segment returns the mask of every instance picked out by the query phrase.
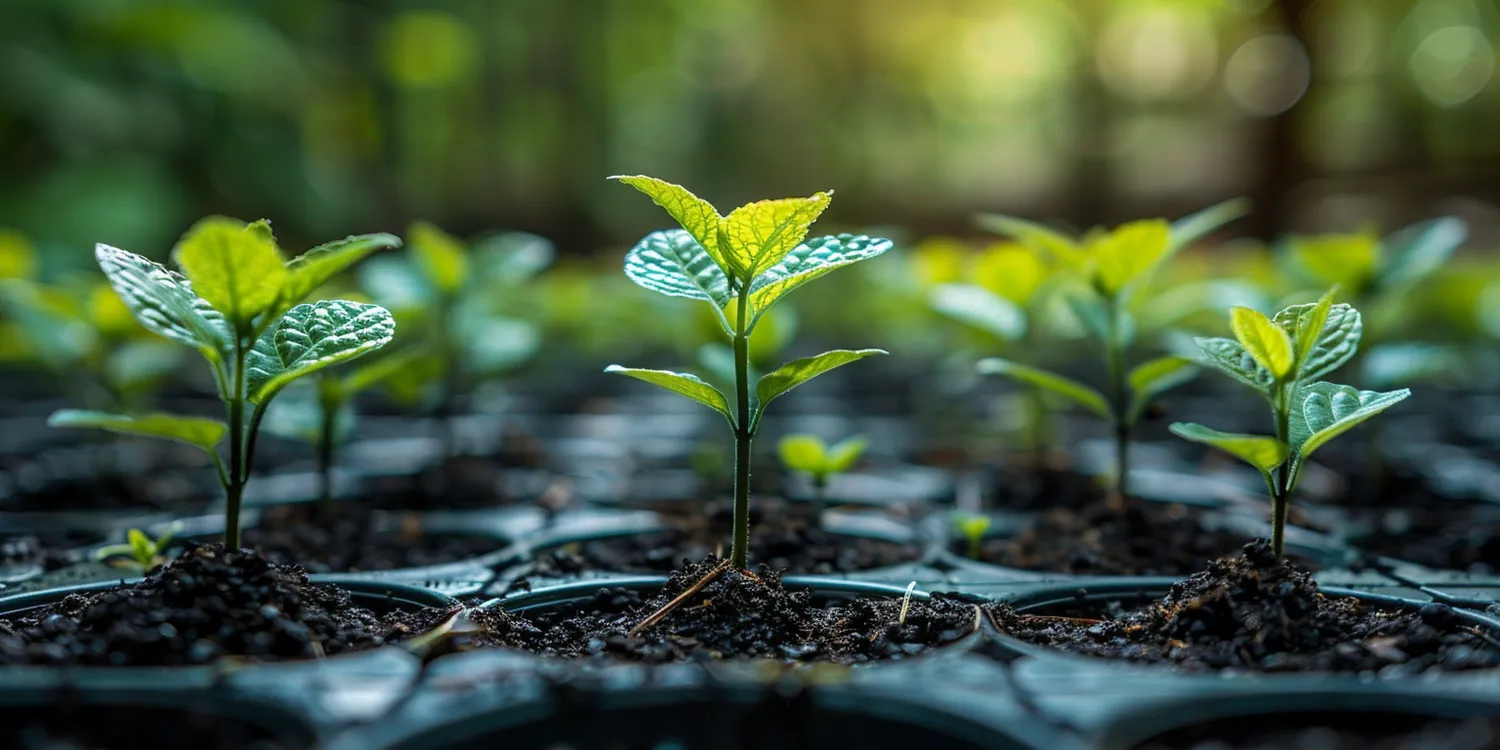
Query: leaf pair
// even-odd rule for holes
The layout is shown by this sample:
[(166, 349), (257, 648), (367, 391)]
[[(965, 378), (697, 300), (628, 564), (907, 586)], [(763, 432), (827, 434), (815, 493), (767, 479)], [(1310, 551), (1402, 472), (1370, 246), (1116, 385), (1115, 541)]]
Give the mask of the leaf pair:
[[(755, 388), (748, 429), (751, 434), (756, 431), (766, 406), (773, 400), (800, 385), (833, 369), (869, 356), (888, 353), (878, 349), (833, 350), (811, 357), (795, 360), (760, 378)], [(673, 391), (706, 405), (723, 415), (732, 427), (739, 429), (738, 419), (726, 396), (712, 385), (692, 374), (661, 370), (633, 368), (611, 365), (606, 372), (626, 375)]]
[(1152, 400), (1168, 390), (1191, 380), (1198, 374), (1198, 367), (1189, 359), (1173, 356), (1151, 360), (1132, 369), (1127, 376), (1127, 382), (1131, 390), (1131, 399), (1123, 414), (1117, 415), (1106, 397), (1097, 390), (1076, 380), (1054, 373), (1001, 358), (988, 358), (980, 361), (977, 366), (980, 374), (998, 374), (1063, 397), (1106, 420), (1119, 422), (1129, 426), (1138, 424)]
[(866, 439), (860, 436), (851, 437), (830, 446), (822, 438), (808, 434), (795, 434), (783, 437), (778, 444), (778, 453), (786, 469), (811, 475), (816, 483), (826, 482), (828, 478), (848, 471), (861, 457), (868, 443)]
[(1468, 237), (1467, 224), (1459, 217), (1448, 216), (1425, 221), (1403, 228), (1382, 239), (1372, 233), (1337, 234), (1289, 238), (1285, 243), (1286, 251), (1301, 269), (1326, 286), (1337, 285), (1347, 289), (1359, 299), (1373, 292), (1401, 291), (1420, 281), (1442, 266)]
[(1334, 304), (1332, 290), (1316, 303), (1288, 307), (1271, 318), (1249, 308), (1237, 307), (1231, 310), (1231, 326), (1236, 339), (1202, 338), (1196, 340), (1209, 364), (1269, 397), (1275, 397), (1278, 387), (1289, 382), (1306, 382), (1322, 377), (1345, 363), (1356, 353), (1362, 333), (1360, 313), (1348, 304)]

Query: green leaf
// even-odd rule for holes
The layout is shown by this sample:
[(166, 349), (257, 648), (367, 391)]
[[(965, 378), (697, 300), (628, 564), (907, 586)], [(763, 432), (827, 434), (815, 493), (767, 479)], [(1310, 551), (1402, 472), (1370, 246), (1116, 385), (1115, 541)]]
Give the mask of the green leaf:
[(244, 326), (277, 302), (288, 274), (281, 253), (267, 231), (222, 217), (212, 217), (195, 224), (175, 247), (174, 255), (197, 294), (237, 325)]
[(1285, 330), (1275, 324), (1263, 314), (1250, 308), (1236, 307), (1231, 310), (1230, 318), (1231, 326), (1236, 338), (1257, 364), (1279, 380), (1291, 374), (1296, 363), (1292, 340)]
[(394, 335), (395, 323), (389, 311), (380, 306), (339, 300), (330, 300), (296, 306), (258, 340), (247, 358), (248, 392), (253, 403), (263, 404), (292, 381), (330, 366), (359, 357), (388, 344)]
[(813, 435), (794, 434), (783, 437), (778, 444), (778, 451), (782, 464), (789, 470), (816, 475), (824, 473), (827, 462), (827, 447), (823, 440)]
[(1230, 222), (1249, 214), (1252, 205), (1247, 199), (1235, 198), (1209, 207), (1173, 222), (1171, 226), (1171, 240), (1173, 251), (1185, 247), (1217, 230)]
[(975, 218), (980, 227), (1015, 240), (1051, 256), (1074, 270), (1081, 270), (1087, 266), (1088, 257), (1075, 239), (1063, 233), (1038, 223), (1001, 214), (982, 214)]
[(401, 239), (389, 233), (351, 236), (316, 247), (289, 261), (286, 265), (287, 274), (274, 315), (279, 315), (302, 301), (332, 278), (378, 250), (398, 248), (402, 245)]
[(1220, 432), (1196, 423), (1175, 423), (1170, 426), (1171, 432), (1185, 439), (1215, 447), (1237, 457), (1264, 472), (1269, 472), (1285, 462), (1289, 454), (1289, 447), (1274, 437)]
[(96, 259), (115, 291), (143, 327), (170, 340), (199, 350), (212, 360), (219, 361), (233, 337), (222, 314), (194, 292), (192, 284), (184, 277), (138, 255), (100, 243), (96, 248)]
[(831, 201), (832, 192), (820, 192), (806, 198), (793, 198), (757, 201), (736, 209), (723, 220), (721, 247), (742, 281), (751, 282), (763, 272), (778, 264), (804, 241), (810, 227)]
[(370, 363), (352, 368), (342, 379), (340, 389), (345, 397), (353, 396), (381, 384), (402, 371), (415, 366), (422, 360), (432, 355), (424, 348), (413, 347), (389, 354), (383, 354)]
[(408, 237), (416, 264), (440, 295), (447, 297), (454, 296), (463, 286), (469, 274), (469, 263), (463, 243), (429, 222), (416, 222), (408, 229)]
[(155, 546), (147, 536), (139, 529), (133, 528), (127, 532), (127, 540), (136, 560), (148, 565), (155, 555)]
[(488, 316), (468, 323), (463, 328), (464, 353), (466, 365), (476, 373), (493, 375), (508, 371), (524, 363), (540, 350), (543, 336), (536, 326), (528, 321), (499, 316)]
[(1276, 314), (1274, 322), (1295, 339), (1298, 351), (1298, 365), (1297, 377), (1298, 381), (1309, 381), (1321, 377), (1343, 365), (1356, 354), (1362, 334), (1362, 322), (1360, 313), (1348, 304), (1332, 304), (1332, 290), (1319, 303), (1289, 307)]
[(1061, 295), (1069, 309), (1089, 333), (1104, 342), (1109, 342), (1113, 334), (1109, 311), (1103, 298), (1094, 293), (1081, 290), (1071, 290)]
[(1383, 290), (1406, 288), (1419, 282), (1441, 267), (1464, 242), (1468, 236), (1468, 227), (1462, 218), (1451, 216), (1429, 220), (1407, 227), (1392, 234), (1383, 243), (1390, 256), (1379, 275), (1379, 281)]
[(121, 434), (152, 437), (176, 441), (199, 447), (206, 451), (213, 451), (226, 434), (227, 428), (224, 423), (216, 420), (159, 413), (140, 415), (125, 415), (83, 410), (61, 410), (51, 415), (47, 424), (52, 427), (83, 428), (98, 429)]
[(720, 245), (720, 232), (724, 220), (713, 206), (680, 186), (655, 178), (644, 176), (615, 176), (610, 178), (628, 185), (647, 195), (658, 205), (665, 209), (678, 224), (691, 235), (718, 266), (727, 274), (732, 273), (742, 277), (745, 269), (734, 266), (725, 255)]
[(855, 465), (863, 454), (868, 444), (867, 440), (861, 436), (853, 436), (838, 443), (828, 450), (826, 460), (825, 468), (828, 474), (839, 474), (847, 471)]
[(934, 288), (930, 301), (931, 307), (936, 311), (961, 323), (974, 327), (1003, 341), (1013, 341), (1025, 335), (1026, 317), (1021, 308), (1012, 302), (980, 286), (964, 284), (945, 284)]
[(1225, 338), (1194, 338), (1195, 341), (1205, 355), (1206, 362), (1220, 371), (1265, 394), (1269, 395), (1275, 384), (1275, 377), (1267, 370), (1259, 365), (1240, 343), (1234, 340)]
[(794, 360), (759, 379), (756, 388), (758, 402), (750, 429), (751, 435), (755, 433), (764, 410), (771, 401), (798, 386), (824, 373), (844, 365), (871, 356), (889, 353), (879, 349), (858, 350), (831, 350), (815, 356)]
[(1197, 365), (1191, 360), (1184, 357), (1169, 356), (1149, 361), (1134, 368), (1128, 375), (1128, 381), (1133, 393), (1128, 420), (1128, 424), (1136, 424), (1153, 398), (1172, 388), (1192, 380), (1199, 372)]
[(1096, 390), (1075, 380), (1047, 371), (999, 358), (987, 358), (976, 363), (980, 374), (997, 374), (1006, 376), (1024, 384), (1043, 389), (1062, 396), (1085, 408), (1104, 419), (1113, 419), (1114, 415), (1106, 398)]
[(610, 365), (604, 372), (621, 374), (651, 383), (686, 396), (713, 409), (723, 415), (733, 427), (735, 420), (727, 400), (723, 393), (699, 378), (691, 374), (660, 370), (629, 368), (617, 365)]
[(713, 305), (723, 319), (722, 310), (730, 301), (729, 281), (721, 267), (689, 233), (683, 230), (666, 230), (648, 234), (627, 253), (625, 263), (625, 274), (638, 285), (665, 295), (701, 300)]
[(798, 287), (837, 268), (881, 255), (893, 246), (889, 240), (869, 237), (862, 235), (841, 234), (813, 239), (794, 248), (775, 264), (766, 269), (755, 278), (750, 287), (750, 305), (753, 312), (752, 320), (757, 319), (777, 301)]
[(1380, 257), (1380, 240), (1372, 234), (1362, 233), (1289, 238), (1287, 248), (1293, 258), (1323, 286), (1340, 286), (1357, 296), (1363, 294), (1376, 273)]
[(1299, 463), (1329, 441), (1410, 396), (1410, 389), (1402, 389), (1390, 392), (1360, 391), (1350, 386), (1324, 382), (1319, 382), (1299, 386), (1291, 410), (1290, 433), (1291, 444), (1298, 456)]
[(1132, 222), (1121, 226), (1089, 243), (1088, 248), (1097, 265), (1097, 283), (1105, 293), (1113, 296), (1123, 291), (1129, 286), (1145, 278), (1171, 251), (1171, 229), (1166, 221), (1157, 219)]
[(483, 279), (509, 286), (519, 285), (535, 277), (552, 263), (555, 256), (555, 248), (551, 241), (538, 235), (522, 232), (507, 232), (483, 239), (476, 247), (475, 252)]

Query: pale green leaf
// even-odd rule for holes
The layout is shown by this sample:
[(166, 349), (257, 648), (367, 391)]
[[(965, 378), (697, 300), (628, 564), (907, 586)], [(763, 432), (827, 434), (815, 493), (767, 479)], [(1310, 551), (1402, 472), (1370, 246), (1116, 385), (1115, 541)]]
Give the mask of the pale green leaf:
[(975, 218), (982, 228), (1013, 239), (1052, 257), (1069, 268), (1080, 271), (1087, 267), (1088, 257), (1074, 238), (1044, 225), (1027, 220), (1000, 214), (982, 214)]
[(1068, 308), (1088, 332), (1103, 342), (1109, 342), (1113, 335), (1110, 313), (1106, 306), (1105, 300), (1096, 294), (1077, 290), (1070, 290), (1061, 296)]
[(355, 395), (385, 382), (392, 377), (409, 368), (414, 367), (422, 360), (432, 356), (426, 348), (412, 347), (389, 354), (383, 354), (370, 363), (351, 368), (341, 379), (340, 390), (346, 397)]
[(885, 350), (875, 349), (857, 350), (831, 350), (815, 356), (795, 360), (760, 378), (756, 387), (758, 402), (752, 422), (750, 432), (754, 434), (764, 411), (771, 401), (805, 382), (834, 369), (870, 356), (888, 354)]
[(132, 528), (127, 532), (127, 540), (137, 561), (149, 564), (156, 551), (155, 546), (147, 536), (140, 529)]
[(257, 341), (247, 358), (248, 392), (253, 403), (264, 403), (292, 381), (331, 366), (364, 355), (389, 343), (394, 334), (395, 323), (389, 311), (380, 306), (339, 300), (328, 300), (294, 307)]
[(1275, 324), (1263, 314), (1250, 308), (1236, 307), (1231, 310), (1230, 321), (1235, 337), (1260, 367), (1270, 372), (1273, 377), (1279, 380), (1291, 374), (1296, 363), (1292, 340), (1286, 331)]
[(736, 208), (722, 221), (721, 247), (742, 281), (749, 283), (763, 272), (777, 265), (806, 239), (809, 228), (831, 201), (832, 192), (820, 192), (806, 198), (792, 198), (758, 201)]
[(196, 293), (237, 325), (244, 326), (277, 302), (288, 274), (281, 253), (267, 230), (222, 217), (212, 217), (195, 224), (175, 247), (174, 255)]
[(706, 301), (721, 311), (730, 301), (729, 281), (721, 267), (686, 230), (666, 230), (648, 234), (627, 253), (625, 263), (625, 274), (638, 285), (662, 294)]
[(827, 447), (823, 440), (814, 435), (794, 434), (783, 437), (778, 444), (778, 453), (782, 463), (787, 469), (814, 475), (824, 474), (827, 461)]
[(630, 186), (647, 195), (658, 205), (665, 209), (669, 214), (704, 250), (724, 272), (743, 276), (745, 269), (734, 265), (725, 255), (720, 244), (720, 233), (723, 219), (711, 204), (701, 199), (682, 187), (659, 179), (645, 176), (615, 176), (611, 178)]
[(1379, 274), (1382, 290), (1399, 290), (1419, 282), (1443, 266), (1468, 237), (1468, 227), (1462, 218), (1449, 216), (1429, 220), (1404, 228), (1387, 237), (1383, 244), (1388, 254), (1388, 259)]
[(1168, 390), (1191, 380), (1198, 374), (1199, 370), (1195, 362), (1184, 357), (1168, 356), (1149, 361), (1134, 368), (1128, 375), (1128, 381), (1133, 393), (1128, 423), (1133, 424), (1137, 423), (1152, 399)]
[(483, 239), (475, 248), (476, 264), (483, 278), (491, 282), (512, 286), (521, 284), (535, 277), (552, 263), (555, 256), (555, 247), (551, 241), (538, 235), (522, 232), (506, 232)]
[(1269, 395), (1275, 383), (1275, 378), (1268, 370), (1259, 366), (1255, 360), (1238, 341), (1225, 338), (1194, 338), (1195, 341), (1205, 356), (1205, 361), (1210, 365), (1241, 382)]
[(1088, 244), (1088, 250), (1095, 260), (1098, 284), (1107, 295), (1118, 295), (1129, 286), (1145, 278), (1167, 255), (1171, 247), (1171, 227), (1166, 221), (1157, 219), (1131, 222), (1100, 236)]
[[(1360, 313), (1347, 303), (1332, 304), (1332, 290), (1320, 303), (1294, 306), (1277, 313), (1274, 322), (1297, 341), (1299, 364), (1297, 375), (1298, 381), (1308, 381), (1321, 377), (1343, 365), (1356, 354), (1362, 334), (1362, 321)], [(1320, 311), (1319, 306), (1327, 302), (1326, 313)]]
[(1285, 462), (1290, 452), (1287, 445), (1274, 437), (1220, 432), (1196, 423), (1173, 423), (1170, 428), (1171, 432), (1185, 439), (1215, 447), (1237, 457), (1264, 472), (1269, 472)]
[(48, 426), (63, 428), (84, 428), (97, 429), (122, 434), (167, 439), (196, 446), (206, 451), (212, 451), (225, 436), (227, 428), (223, 421), (161, 413), (138, 415), (126, 415), (84, 410), (61, 410), (51, 415), (48, 421)]
[(1319, 382), (1299, 386), (1291, 409), (1290, 432), (1291, 445), (1298, 455), (1299, 462), (1311, 455), (1314, 451), (1334, 438), (1410, 396), (1410, 390), (1404, 389), (1389, 392), (1361, 391), (1350, 386), (1324, 382)]
[(1216, 204), (1173, 222), (1171, 226), (1171, 240), (1173, 251), (1189, 245), (1237, 219), (1249, 214), (1252, 205), (1247, 199), (1237, 198)]
[(826, 460), (826, 471), (830, 474), (836, 474), (846, 472), (855, 465), (861, 457), (868, 444), (867, 440), (860, 436), (853, 436), (841, 441), (828, 449)]
[(469, 261), (464, 243), (429, 222), (416, 222), (407, 230), (410, 249), (418, 267), (437, 291), (443, 296), (452, 297), (464, 286), (469, 274)]
[(794, 248), (776, 263), (759, 274), (750, 285), (750, 306), (755, 320), (778, 300), (800, 286), (837, 268), (881, 255), (893, 246), (889, 240), (859, 235), (841, 234), (813, 239)]
[(481, 319), (467, 322), (463, 327), (464, 360), (469, 369), (478, 374), (499, 374), (512, 369), (526, 362), (540, 350), (542, 343), (542, 335), (536, 325), (524, 320), (498, 316), (488, 316)]
[(1105, 419), (1113, 419), (1113, 412), (1106, 398), (1093, 388), (1061, 375), (1000, 358), (987, 358), (977, 363), (978, 372), (982, 374), (996, 374), (1005, 376), (1024, 384), (1043, 389), (1064, 397)]
[(1375, 235), (1367, 233), (1292, 237), (1287, 242), (1288, 250), (1296, 262), (1323, 286), (1340, 286), (1356, 295), (1364, 293), (1375, 276), (1380, 260), (1380, 241)]
[(617, 365), (610, 365), (604, 372), (626, 375), (664, 388), (686, 396), (719, 412), (733, 425), (735, 420), (724, 394), (706, 382), (691, 374), (660, 370), (629, 368)]
[(390, 234), (382, 233), (352, 236), (315, 247), (286, 263), (287, 274), (277, 307), (272, 311), (273, 315), (279, 315), (299, 303), (331, 279), (378, 250), (398, 248), (402, 244), (399, 238)]
[(983, 287), (966, 284), (946, 284), (935, 287), (929, 303), (934, 310), (952, 319), (978, 329), (1003, 341), (1013, 341), (1025, 335), (1026, 317), (1022, 309), (1011, 301)]
[(192, 284), (184, 277), (138, 255), (100, 243), (96, 248), (96, 259), (116, 292), (142, 326), (155, 333), (176, 342), (199, 350), (212, 359), (221, 359), (233, 336), (222, 314), (195, 293)]

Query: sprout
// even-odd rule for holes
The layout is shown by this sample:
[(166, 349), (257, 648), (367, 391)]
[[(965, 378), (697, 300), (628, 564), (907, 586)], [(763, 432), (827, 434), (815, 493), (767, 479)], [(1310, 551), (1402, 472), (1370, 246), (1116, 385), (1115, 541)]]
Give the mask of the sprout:
[(679, 186), (647, 176), (616, 178), (649, 196), (683, 228), (650, 233), (626, 255), (625, 274), (639, 285), (659, 293), (709, 302), (724, 333), (731, 340), (734, 357), (734, 400), (698, 376), (677, 372), (610, 366), (607, 371), (634, 377), (682, 394), (719, 412), (732, 428), (736, 445), (732, 566), (746, 568), (749, 539), (749, 491), (751, 446), (766, 407), (779, 396), (825, 372), (872, 355), (886, 353), (879, 349), (837, 350), (790, 362), (759, 378), (752, 393), (750, 381), (750, 339), (757, 325), (773, 304), (798, 287), (837, 268), (883, 254), (892, 244), (887, 240), (846, 234), (805, 240), (809, 228), (830, 202), (832, 193), (818, 193), (810, 197), (763, 201), (747, 204), (722, 217), (712, 205)]
[(127, 543), (105, 546), (96, 551), (95, 560), (108, 562), (115, 558), (120, 558), (117, 563), (123, 565), (139, 569), (142, 574), (147, 573), (165, 562), (165, 552), (181, 525), (174, 523), (170, 528), (154, 541), (139, 529), (131, 528), (127, 535)]
[(1330, 290), (1318, 303), (1290, 306), (1270, 318), (1252, 309), (1237, 307), (1230, 312), (1234, 339), (1218, 338), (1196, 340), (1209, 364), (1260, 393), (1270, 404), (1275, 427), (1275, 436), (1224, 433), (1193, 423), (1174, 423), (1170, 429), (1180, 437), (1219, 448), (1253, 465), (1262, 475), (1272, 498), (1273, 552), (1284, 557), (1284, 531), (1291, 495), (1307, 460), (1315, 450), (1350, 429), (1410, 396), (1409, 389), (1380, 393), (1317, 380), (1347, 362), (1356, 353), (1362, 332), (1361, 314), (1348, 304), (1333, 304), (1334, 290)]
[(989, 516), (981, 514), (974, 514), (962, 513), (955, 516), (953, 520), (955, 528), (967, 540), (967, 556), (977, 560), (981, 555), (981, 547), (983, 539), (991, 527), (992, 521)]
[(858, 461), (868, 443), (861, 435), (843, 440), (830, 448), (820, 437), (806, 434), (796, 434), (783, 437), (778, 446), (778, 452), (784, 467), (790, 471), (803, 473), (809, 476), (813, 486), (815, 502), (820, 510), (826, 508), (828, 484), (831, 478), (847, 471)]
[[(168, 414), (128, 415), (66, 409), (53, 414), (48, 424), (59, 427), (83, 427), (178, 441), (201, 448), (211, 456), (226, 496), (225, 546), (239, 548), (239, 515), (244, 489), (249, 479), (260, 425), (271, 401), (293, 381), (376, 350), (390, 341), (396, 325), (388, 311), (376, 305), (337, 300), (297, 304), (334, 276), (377, 249), (400, 246), (398, 238), (383, 234), (356, 236), (317, 247), (290, 261), (284, 260), (266, 221), (249, 224), (216, 216), (199, 222), (181, 239), (174, 253), (182, 275), (138, 255), (100, 243), (95, 257), (119, 296), (142, 325), (164, 338), (198, 351), (210, 365), (227, 417), (225, 421)], [(227, 438), (227, 461), (218, 446)]]

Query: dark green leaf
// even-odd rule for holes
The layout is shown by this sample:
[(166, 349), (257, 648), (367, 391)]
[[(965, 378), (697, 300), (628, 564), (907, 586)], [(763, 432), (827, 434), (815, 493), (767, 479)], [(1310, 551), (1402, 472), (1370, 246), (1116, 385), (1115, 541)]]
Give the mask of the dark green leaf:
[(222, 360), (225, 348), (232, 340), (228, 325), (221, 314), (193, 291), (191, 283), (184, 277), (138, 255), (99, 243), (96, 247), (96, 259), (116, 292), (142, 325), (149, 330), (175, 342), (197, 349), (215, 361)]
[(755, 433), (763, 413), (771, 401), (798, 386), (828, 371), (873, 355), (888, 354), (885, 350), (873, 349), (857, 350), (833, 350), (811, 357), (794, 360), (759, 379), (756, 388), (758, 402), (750, 429), (751, 434)]
[(733, 425), (735, 420), (725, 396), (715, 388), (694, 375), (663, 370), (628, 368), (617, 365), (610, 365), (604, 372), (626, 375), (659, 386), (686, 396), (713, 409), (721, 414)]
[(264, 403), (293, 380), (371, 352), (389, 343), (394, 334), (395, 324), (389, 312), (380, 306), (339, 300), (328, 300), (293, 307), (273, 329), (267, 331), (257, 342), (247, 358), (248, 392), (253, 403)]

